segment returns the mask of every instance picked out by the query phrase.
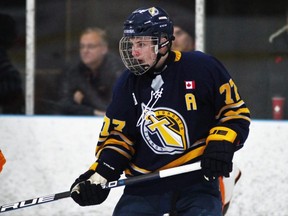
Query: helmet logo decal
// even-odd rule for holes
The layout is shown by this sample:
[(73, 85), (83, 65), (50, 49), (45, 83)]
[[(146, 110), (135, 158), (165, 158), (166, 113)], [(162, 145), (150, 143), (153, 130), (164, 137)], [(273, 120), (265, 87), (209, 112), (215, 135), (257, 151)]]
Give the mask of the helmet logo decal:
[(157, 10), (155, 7), (152, 7), (148, 9), (149, 12), (151, 16), (154, 16), (159, 14), (158, 8)]
[(146, 115), (144, 120), (140, 126), (141, 134), (146, 143), (154, 153), (158, 154), (179, 154), (186, 150), (190, 146), (189, 141), (186, 123), (180, 114), (174, 110), (168, 108), (160, 107), (159, 108), (151, 109)]
[(154, 16), (159, 14), (159, 10), (157, 8), (153, 7), (146, 9), (140, 9), (134, 12), (135, 13), (142, 13), (140, 14), (144, 13), (148, 11), (151, 16)]

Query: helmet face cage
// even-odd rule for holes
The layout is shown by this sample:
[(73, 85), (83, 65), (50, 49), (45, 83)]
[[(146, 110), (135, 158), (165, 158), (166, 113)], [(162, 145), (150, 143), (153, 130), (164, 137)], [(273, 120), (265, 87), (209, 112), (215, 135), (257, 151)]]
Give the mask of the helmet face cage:
[[(157, 63), (157, 59), (158, 49), (159, 44), (158, 43), (159, 41), (157, 37), (137, 36), (133, 37), (122, 37), (119, 43), (119, 50), (121, 58), (124, 64), (130, 71), (136, 75), (141, 75), (148, 71), (151, 68)], [(151, 42), (150, 51), (151, 51), (151, 55), (144, 55), (144, 59), (143, 60), (143, 56), (139, 59), (133, 55), (133, 50), (138, 49), (138, 48), (133, 47), (133, 43), (132, 40), (135, 40), (142, 41)]]

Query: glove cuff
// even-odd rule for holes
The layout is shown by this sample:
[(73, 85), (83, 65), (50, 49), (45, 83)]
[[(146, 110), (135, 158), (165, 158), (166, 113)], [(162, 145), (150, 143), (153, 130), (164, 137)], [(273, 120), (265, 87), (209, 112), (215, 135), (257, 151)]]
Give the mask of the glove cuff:
[(90, 170), (87, 171), (79, 176), (78, 181), (79, 182), (84, 181), (90, 178), (95, 172), (96, 171)]
[(217, 154), (215, 156), (220, 153), (229, 153), (234, 154), (234, 153), (236, 149), (236, 145), (230, 142), (225, 140), (221, 141), (217, 141), (211, 140), (208, 144), (205, 150), (205, 154), (207, 152), (211, 153), (212, 152)]
[(96, 172), (98, 173), (108, 181), (112, 181), (116, 180), (120, 178), (120, 173), (113, 167), (103, 161), (99, 159), (94, 163), (93, 163), (91, 167), (90, 168), (91, 171)]
[(215, 126), (217, 127), (213, 127), (209, 132), (209, 135), (206, 140), (207, 145), (209, 142), (210, 141), (227, 141), (234, 144), (237, 140), (237, 133), (233, 130), (227, 127), (219, 126)]

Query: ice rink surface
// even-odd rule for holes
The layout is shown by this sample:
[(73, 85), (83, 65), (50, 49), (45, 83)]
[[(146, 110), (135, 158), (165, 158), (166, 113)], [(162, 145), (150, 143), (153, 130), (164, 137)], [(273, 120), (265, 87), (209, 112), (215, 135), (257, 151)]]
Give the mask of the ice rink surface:
[[(102, 118), (92, 117), (22, 116), (0, 116), (0, 146), (7, 160), (0, 177), (0, 205), (6, 204), (61, 192), (69, 190), (70, 186), (81, 173), (86, 171), (94, 160), (94, 152), (102, 122)], [(250, 134), (246, 142), (245, 147), (235, 154), (234, 161), (243, 173), (234, 191), (232, 202), (226, 216), (288, 216), (288, 186), (287, 182), (288, 176), (288, 121), (271, 121), (253, 120), (250, 129)], [(114, 207), (124, 188), (111, 189), (109, 197), (104, 203), (98, 206), (80, 207), (69, 198), (62, 199), (57, 201), (4, 213), (1, 215), (15, 216), (111, 216)]]

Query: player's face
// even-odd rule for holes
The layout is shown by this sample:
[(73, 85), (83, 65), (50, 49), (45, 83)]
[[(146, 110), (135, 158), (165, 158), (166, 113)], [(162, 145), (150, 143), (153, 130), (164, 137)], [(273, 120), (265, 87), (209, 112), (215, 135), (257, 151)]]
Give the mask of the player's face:
[(194, 50), (194, 41), (192, 37), (185, 31), (180, 28), (181, 27), (175, 26), (174, 27), (174, 31), (173, 35), (175, 36), (175, 39), (172, 44), (172, 48), (173, 50), (184, 51), (190, 51)]
[(106, 45), (98, 34), (94, 32), (90, 32), (85, 34), (81, 36), (80, 41), (80, 56), (84, 64), (91, 68), (94, 68), (94, 66), (99, 65), (104, 57), (108, 50), (107, 45)]
[(157, 56), (156, 43), (148, 36), (142, 36), (144, 37), (139, 37), (131, 38), (130, 40), (132, 47), (132, 56), (138, 61), (142, 64), (153, 65), (155, 62)]

